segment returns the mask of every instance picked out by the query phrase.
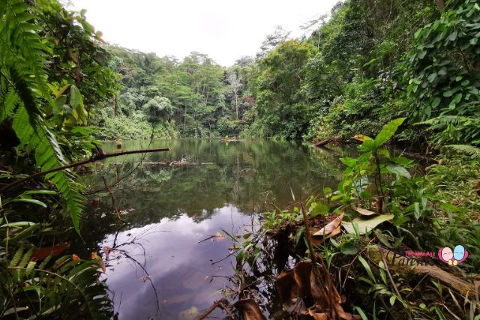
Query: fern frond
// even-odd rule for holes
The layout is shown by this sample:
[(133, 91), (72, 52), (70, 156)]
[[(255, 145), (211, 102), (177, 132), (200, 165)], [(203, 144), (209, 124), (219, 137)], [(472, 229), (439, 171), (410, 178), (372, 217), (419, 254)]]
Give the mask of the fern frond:
[(445, 147), (456, 151), (460, 153), (466, 154), (470, 156), (474, 159), (480, 159), (480, 148), (474, 146), (468, 145), (446, 145)]
[[(13, 122), (12, 127), (20, 141), (21, 147), (34, 152), (37, 165), (44, 171), (60, 167), (67, 163), (55, 136), (47, 127), (44, 117), (44, 106), (54, 106), (47, 80), (47, 74), (45, 69), (46, 55), (50, 50), (35, 31), (39, 29), (33, 22), (35, 17), (30, 13), (27, 6), (23, 0), (3, 0), (0, 9), (0, 44), (0, 61), (4, 75), (9, 78), (10, 87), (9, 94), (6, 99), (8, 108), (4, 112), (0, 113), (1, 119), (6, 115), (11, 115), (14, 105), (19, 105), (13, 116)], [(45, 176), (57, 188), (63, 199), (76, 231), (80, 233), (80, 218), (84, 208), (84, 199), (80, 191), (80, 186), (74, 182), (75, 177), (71, 171), (58, 171)]]
[(18, 102), (18, 97), (15, 91), (11, 88), (10, 88), (6, 94), (3, 100), (3, 101), (0, 102), (3, 106), (4, 107), (0, 107), (0, 123), (1, 123), (10, 116), (11, 116), (14, 110), (14, 109)]
[[(30, 120), (30, 116), (25, 107), (21, 106), (15, 115), (12, 126), (16, 133), (20, 143), (31, 150), (35, 150), (35, 159), (42, 171), (45, 171), (63, 166), (67, 163), (66, 162), (59, 145), (54, 135), (42, 124), (35, 120)], [(67, 210), (78, 233), (80, 232), (80, 220), (84, 207), (84, 198), (81, 192), (81, 186), (74, 181), (75, 176), (71, 171), (66, 170), (49, 173), (45, 178), (52, 182), (58, 190), (65, 202)], [(35, 127), (31, 125), (33, 123)]]
[(453, 115), (444, 115), (442, 116), (436, 117), (428, 120), (417, 123), (415, 124), (418, 125), (427, 125), (440, 128), (443, 127), (450, 125), (461, 125), (465, 124), (472, 125), (480, 125), (480, 119), (472, 117)]
[[(113, 315), (113, 305), (108, 296), (107, 285), (98, 279), (98, 271), (99, 265), (97, 259), (75, 261), (69, 256), (64, 256), (55, 261), (51, 267), (47, 267), (51, 256), (40, 264), (30, 260), (33, 250), (25, 251), (19, 248), (5, 270), (0, 263), (0, 279), (6, 280), (0, 283), (0, 290), (9, 289), (9, 296), (13, 297), (16, 302), (27, 306), (33, 318), (40, 317), (46, 317), (77, 319), (111, 319)], [(0, 318), (6, 310), (12, 310), (12, 301), (7, 301), (7, 304), (0, 305)], [(35, 290), (35, 294), (30, 296), (26, 295), (27, 292)], [(70, 313), (74, 308), (75, 314)]]

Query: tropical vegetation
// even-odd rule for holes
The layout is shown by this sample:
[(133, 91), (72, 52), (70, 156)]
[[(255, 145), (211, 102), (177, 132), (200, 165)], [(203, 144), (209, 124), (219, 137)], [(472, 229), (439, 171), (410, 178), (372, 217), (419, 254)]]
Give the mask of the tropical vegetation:
[[(241, 57), (232, 67), (221, 66), (205, 54), (194, 52), (180, 60), (107, 44), (86, 18), (86, 11), (69, 11), (57, 0), (3, 0), (0, 4), (0, 235), (0, 317), (10, 319), (115, 318), (107, 286), (97, 275), (105, 266), (96, 252), (77, 252), (68, 243), (88, 231), (82, 228), (87, 193), (78, 176), (77, 162), (104, 159), (100, 140), (195, 137), (205, 139), (228, 138), (293, 140), (308, 143), (328, 140), (358, 144), (359, 157), (341, 157), (346, 170), (336, 191), (328, 187), (300, 205), (265, 213), (263, 229), (256, 235), (247, 235), (237, 247), (238, 274), (255, 272), (262, 255), (262, 239), (278, 234), (286, 235), (294, 256), (325, 260), (327, 273), (342, 272), (341, 263), (349, 265), (346, 275), (360, 283), (347, 297), (351, 310), (364, 318), (478, 319), (480, 307), (477, 295), (450, 287), (430, 273), (421, 274), (430, 279), (419, 287), (429, 294), (422, 297), (417, 290), (418, 274), (412, 278), (400, 268), (389, 268), (385, 257), (368, 253), (371, 245), (395, 249), (406, 247), (419, 250), (463, 244), (470, 252), (463, 274), (454, 275), (464, 281), (476, 279), (480, 266), (479, 181), (480, 137), (480, 6), (476, 0), (389, 0), (341, 0), (328, 15), (311, 22), (312, 33), (293, 39), (280, 29), (267, 37), (256, 57)], [(319, 216), (324, 224), (340, 221), (347, 233), (312, 247), (309, 229)], [(419, 166), (403, 153), (416, 154), (430, 162)], [(376, 215), (366, 226), (361, 216)]]

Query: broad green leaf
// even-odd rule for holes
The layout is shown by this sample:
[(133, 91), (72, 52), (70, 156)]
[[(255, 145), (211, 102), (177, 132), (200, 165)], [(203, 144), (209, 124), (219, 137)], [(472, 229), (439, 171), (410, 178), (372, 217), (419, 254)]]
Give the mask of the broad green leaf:
[(352, 241), (348, 241), (348, 242), (343, 243), (340, 248), (341, 253), (345, 255), (354, 255), (358, 253), (359, 249), (357, 245)]
[(321, 202), (315, 202), (314, 204), (313, 202), (310, 208), (310, 213), (311, 217), (315, 217), (319, 215), (327, 215), (329, 211), (329, 207), (325, 204)]
[(342, 225), (349, 234), (356, 234), (355, 229), (358, 229), (358, 234), (365, 234), (369, 232), (383, 222), (392, 220), (395, 216), (391, 214), (385, 214), (383, 215), (379, 215), (369, 219), (357, 218), (354, 219), (350, 222), (342, 222)]
[(75, 85), (71, 85), (70, 90), (70, 104), (73, 108), (72, 109), (77, 107), (78, 106), (82, 105), (83, 107), (83, 98), (79, 90)]
[(391, 139), (391, 138), (396, 132), (400, 125), (404, 122), (406, 118), (399, 118), (394, 120), (393, 120), (384, 126), (377, 136), (376, 136), (374, 141), (376, 149), (377, 148), (381, 146), (389, 140)]
[(455, 41), (457, 38), (458, 33), (459, 32), (455, 31), (453, 32), (449, 35), (448, 40), (453, 41)]
[(357, 161), (358, 160), (350, 157), (346, 157), (344, 158), (340, 158), (340, 161), (344, 164), (349, 167), (354, 167), (356, 165)]
[(362, 152), (367, 152), (371, 151), (375, 149), (375, 145), (374, 140), (365, 140), (359, 147), (358, 145), (358, 150)]
[(447, 90), (449, 91), (445, 91), (443, 94), (444, 97), (451, 97), (454, 93), (454, 91), (452, 90)]
[(386, 167), (388, 171), (396, 175), (396, 176), (400, 176), (410, 179), (411, 177), (410, 173), (404, 167), (396, 165), (389, 165)]
[(441, 98), (437, 97), (435, 97), (432, 103), (432, 108), (435, 108), (439, 106), (441, 101)]
[(392, 295), (394, 296), (391, 296), (389, 300), (392, 307), (394, 305), (396, 300), (396, 296)]

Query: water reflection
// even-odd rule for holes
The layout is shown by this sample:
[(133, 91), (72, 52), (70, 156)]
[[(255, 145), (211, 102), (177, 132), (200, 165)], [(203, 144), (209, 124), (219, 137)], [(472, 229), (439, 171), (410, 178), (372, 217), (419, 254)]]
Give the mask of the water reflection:
[[(251, 228), (250, 218), (242, 214), (232, 205), (215, 210), (210, 219), (197, 222), (184, 214), (174, 221), (164, 218), (158, 223), (121, 232), (115, 239), (115, 235), (110, 235), (101, 243), (104, 253), (114, 247), (128, 252), (129, 258), (116, 250), (110, 252), (106, 276), (109, 287), (115, 294), (114, 301), (121, 319), (188, 319), (202, 308), (221, 298), (218, 290), (226, 287), (228, 280), (224, 276), (230, 274), (233, 261), (229, 258), (217, 263), (224, 258), (232, 243), (223, 237), (214, 237), (206, 241), (198, 242), (226, 227), (230, 233), (242, 232), (243, 228)], [(157, 296), (159, 304), (158, 312), (156, 302)]]
[[(96, 168), (94, 173), (86, 177), (91, 195), (88, 216), (84, 223), (85, 235), (89, 250), (101, 249), (104, 259), (108, 257), (105, 277), (111, 291), (120, 319), (192, 319), (220, 297), (219, 290), (226, 287), (233, 268), (231, 257), (217, 263), (211, 264), (226, 257), (232, 244), (228, 238), (217, 237), (198, 243), (202, 239), (216, 234), (223, 229), (232, 234), (241, 233), (256, 223), (255, 213), (263, 211), (271, 201), (283, 207), (292, 201), (292, 192), (298, 200), (319, 191), (325, 186), (335, 186), (341, 172), (338, 156), (344, 151), (324, 152), (286, 143), (256, 142), (225, 143), (193, 140), (157, 141), (149, 147), (170, 146), (171, 152), (110, 159)], [(186, 162), (207, 163), (199, 166), (166, 167), (154, 163), (158, 162), (177, 161), (182, 159)], [(148, 147), (146, 142), (130, 142), (123, 145), (123, 149), (128, 150)], [(107, 144), (104, 151), (115, 152), (115, 144)]]

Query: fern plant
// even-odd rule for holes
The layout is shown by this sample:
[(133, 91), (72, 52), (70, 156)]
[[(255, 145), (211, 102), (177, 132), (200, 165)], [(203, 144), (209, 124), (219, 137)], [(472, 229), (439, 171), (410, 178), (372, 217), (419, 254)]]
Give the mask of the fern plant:
[(445, 147), (453, 150), (457, 152), (462, 153), (468, 155), (473, 159), (480, 159), (480, 148), (468, 145), (446, 145)]
[[(0, 121), (4, 121), (9, 118), (13, 119), (12, 127), (20, 141), (19, 147), (34, 153), (37, 166), (44, 171), (65, 165), (66, 161), (55, 135), (49, 128), (44, 116), (46, 108), (53, 108), (53, 101), (45, 66), (50, 49), (36, 32), (39, 28), (35, 24), (35, 17), (23, 0), (5, 0), (0, 3), (0, 70), (1, 74), (0, 93)], [(66, 170), (49, 174), (45, 177), (57, 188), (65, 203), (66, 209), (72, 220), (75, 229), (80, 233), (80, 220), (83, 209), (84, 198), (81, 193), (81, 186), (74, 182), (74, 174)]]
[(109, 299), (105, 283), (98, 280), (99, 257), (89, 260), (82, 260), (75, 256), (64, 256), (51, 263), (51, 256), (40, 262), (33, 259), (34, 250), (19, 248), (11, 260), (0, 264), (0, 318), (14, 317), (18, 319), (44, 318), (53, 319), (111, 319), (113, 315), (112, 301)]

